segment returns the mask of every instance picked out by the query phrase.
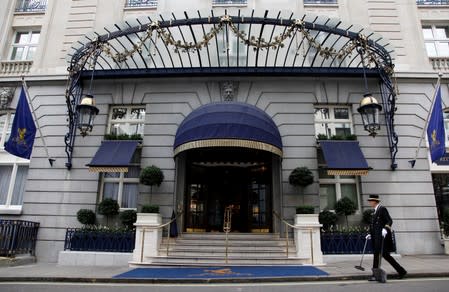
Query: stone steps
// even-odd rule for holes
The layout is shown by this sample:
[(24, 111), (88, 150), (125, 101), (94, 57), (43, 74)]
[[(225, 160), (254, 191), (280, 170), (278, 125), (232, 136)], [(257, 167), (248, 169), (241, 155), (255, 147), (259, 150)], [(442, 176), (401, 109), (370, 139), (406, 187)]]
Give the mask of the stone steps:
[(228, 259), (226, 264), (226, 235), (223, 233), (183, 233), (177, 238), (170, 239), (169, 248), (167, 257), (167, 238), (163, 239), (160, 247), (158, 256), (145, 258), (144, 263), (139, 264), (133, 263), (135, 265), (143, 265), (147, 264), (156, 265), (221, 265), (225, 264), (234, 265), (256, 265), (301, 264), (308, 263), (306, 259), (295, 258), (296, 250), (293, 240), (289, 240), (288, 246), (289, 258), (286, 253), (287, 245), (286, 241), (277, 234), (239, 233), (232, 233), (228, 234)]

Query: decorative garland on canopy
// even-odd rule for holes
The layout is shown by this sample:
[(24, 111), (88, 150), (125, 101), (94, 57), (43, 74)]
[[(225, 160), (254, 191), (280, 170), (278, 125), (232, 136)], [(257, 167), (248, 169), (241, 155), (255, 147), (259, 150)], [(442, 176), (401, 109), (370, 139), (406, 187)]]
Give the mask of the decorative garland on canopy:
[[(374, 52), (368, 49), (368, 38), (362, 34), (356, 39), (350, 41), (338, 51), (331, 47), (325, 47), (306, 29), (304, 21), (299, 19), (293, 21), (286, 31), (274, 37), (273, 41), (267, 41), (263, 38), (257, 38), (254, 36), (248, 37), (244, 31), (240, 31), (233, 21), (231, 16), (227, 15), (223, 15), (220, 19), (219, 23), (210, 29), (199, 42), (187, 42), (174, 39), (173, 35), (166, 29), (162, 28), (158, 21), (152, 22), (145, 32), (143, 37), (136, 42), (131, 49), (126, 49), (121, 52), (114, 53), (112, 45), (107, 42), (102, 42), (96, 41), (96, 45), (91, 48), (91, 52), (83, 56), (86, 60), (77, 63), (87, 64), (91, 69), (94, 64), (89, 64), (87, 59), (93, 54), (99, 50), (103, 52), (117, 63), (119, 64), (126, 61), (137, 52), (142, 53), (144, 44), (154, 37), (153, 46), (155, 47), (159, 38), (168, 46), (174, 47), (174, 52), (193, 52), (200, 50), (209, 45), (210, 41), (213, 39), (228, 26), (232, 32), (239, 38), (242, 43), (253, 48), (255, 50), (265, 50), (281, 48), (285, 46), (284, 41), (289, 38), (296, 37), (298, 38), (297, 34), (302, 34), (303, 38), (307, 40), (309, 47), (314, 48), (324, 59), (333, 58), (341, 59), (352, 54), (355, 48), (360, 47), (364, 48), (364, 54), (363, 56), (366, 66), (371, 68), (381, 66), (389, 75), (393, 74), (393, 69), (388, 64), (384, 64)], [(78, 66), (74, 71), (82, 69)]]

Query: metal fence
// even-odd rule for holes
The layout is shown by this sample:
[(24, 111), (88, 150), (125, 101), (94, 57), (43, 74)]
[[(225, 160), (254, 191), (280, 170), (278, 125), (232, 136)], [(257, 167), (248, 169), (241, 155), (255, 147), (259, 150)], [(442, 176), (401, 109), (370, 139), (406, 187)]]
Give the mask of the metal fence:
[(46, 10), (47, 6), (47, 0), (19, 0), (16, 2), (16, 6), (15, 11), (18, 12), (43, 12)]
[(35, 255), (35, 249), (37, 238), (38, 229), (40, 224), (41, 223), (21, 220), (0, 220), (0, 255), (5, 256), (12, 257), (18, 254), (25, 254), (30, 253), (31, 255)]
[(416, 1), (417, 5), (449, 5), (449, 0), (418, 0)]
[(66, 232), (64, 250), (81, 251), (94, 251), (117, 252), (133, 252), (135, 244), (135, 230), (119, 231), (115, 231), (89, 230), (73, 228), (68, 228)]
[(156, 0), (127, 0), (125, 6), (126, 7), (157, 7), (158, 3), (158, 1)]
[[(329, 233), (321, 233), (321, 249), (324, 254), (362, 254), (365, 241), (366, 233), (347, 233), (331, 232)], [(365, 253), (372, 253), (372, 248), (371, 241), (368, 241)]]

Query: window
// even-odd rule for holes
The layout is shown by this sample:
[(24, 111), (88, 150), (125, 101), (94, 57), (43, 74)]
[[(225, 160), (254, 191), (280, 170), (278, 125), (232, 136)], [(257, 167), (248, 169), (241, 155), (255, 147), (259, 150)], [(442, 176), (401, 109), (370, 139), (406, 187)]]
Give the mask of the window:
[(137, 208), (137, 199), (140, 170), (140, 166), (141, 148), (137, 148), (131, 161), (132, 166), (130, 166), (128, 172), (125, 173), (121, 172), (106, 172), (102, 174), (101, 181), (100, 197), (103, 199), (106, 198), (111, 198), (118, 201), (120, 208)]
[[(137, 148), (131, 160), (131, 165), (127, 173), (119, 172), (106, 172), (101, 175), (101, 179), (100, 198), (111, 198), (117, 200), (121, 208), (137, 208), (137, 199), (140, 170), (140, 166), (141, 148)], [(137, 134), (143, 137), (145, 120), (145, 107), (141, 105), (136, 106), (115, 106), (111, 108), (108, 131), (111, 135), (135, 135)]]
[(158, 4), (158, 1), (156, 0), (127, 0), (125, 6), (126, 7), (143, 7), (156, 8)]
[(28, 172), (28, 167), (29, 161), (24, 159), (17, 158), (4, 152), (3, 147), (4, 143), (9, 137), (14, 116), (14, 113), (7, 113), (0, 116), (0, 193), (0, 213), (20, 213), (23, 199), (23, 195)]
[(358, 178), (355, 176), (332, 176), (328, 175), (323, 156), (321, 149), (318, 149), (319, 184), (320, 208), (322, 210), (326, 209), (333, 210), (337, 201), (343, 197), (347, 197), (353, 201), (359, 207), (359, 195), (360, 191), (359, 189)]
[(427, 54), (430, 57), (449, 57), (449, 26), (442, 26), (430, 25), (428, 26), (423, 26), (422, 28)]
[(12, 123), (12, 122), (14, 118), (14, 114), (9, 112), (3, 115), (0, 115), (0, 149), (3, 149), (4, 145), (4, 144), (8, 139), (11, 131)]
[(415, 2), (419, 5), (449, 5), (449, 0), (418, 0)]
[(304, 0), (304, 4), (337, 4), (337, 0)]
[(228, 5), (247, 5), (247, 0), (212, 0), (212, 4), (213, 6)]
[(344, 137), (348, 136), (352, 134), (352, 118), (349, 107), (339, 106), (319, 106), (315, 108), (315, 127), (316, 135), (326, 135), (329, 139), (333, 136), (340, 136)]
[[(359, 207), (359, 188), (357, 176), (332, 176), (328, 175), (322, 151), (318, 148), (319, 185), (320, 205), (320, 210), (328, 209), (333, 210), (336, 202), (343, 197), (348, 197)], [(333, 136), (340, 136), (345, 137), (352, 134), (352, 122), (350, 108), (346, 106), (317, 106), (315, 109), (315, 127), (316, 135), (326, 135), (329, 139)]]
[(20, 31), (16, 32), (12, 46), (11, 60), (19, 61), (32, 60), (34, 57), (36, 51), (40, 36), (40, 31)]
[(139, 134), (143, 137), (143, 132), (145, 120), (145, 106), (118, 106), (112, 108), (110, 118), (108, 133), (115, 135), (124, 135), (122, 134), (132, 135)]
[(45, 12), (47, 5), (47, 0), (17, 0), (15, 12)]

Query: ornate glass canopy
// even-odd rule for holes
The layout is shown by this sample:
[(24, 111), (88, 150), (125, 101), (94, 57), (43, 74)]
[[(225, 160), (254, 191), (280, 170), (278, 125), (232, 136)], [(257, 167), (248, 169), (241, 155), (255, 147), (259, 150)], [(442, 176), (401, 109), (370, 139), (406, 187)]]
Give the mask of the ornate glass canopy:
[(323, 16), (297, 15), (291, 12), (277, 11), (236, 10), (234, 14), (218, 14), (214, 11), (187, 13), (177, 13), (154, 15), (139, 18), (112, 25), (101, 30), (86, 35), (73, 45), (68, 55), (71, 73), (93, 69), (111, 72), (105, 74), (124, 75), (116, 71), (129, 70), (138, 70), (142, 73), (168, 74), (175, 73), (174, 69), (181, 69), (198, 73), (205, 72), (229, 73), (258, 72), (273, 73), (285, 71), (290, 73), (303, 71), (310, 73), (316, 70), (296, 70), (300, 68), (306, 69), (315, 68), (330, 68), (329, 72), (348, 72), (348, 68), (360, 68), (362, 63), (359, 55), (355, 49), (359, 46), (365, 47), (365, 59), (370, 68), (380, 67), (386, 70), (391, 70), (393, 66), (390, 54), (393, 50), (388, 41), (380, 35), (356, 25), (346, 24), (340, 20)]
[(156, 14), (125, 21), (86, 35), (72, 45), (68, 55), (69, 69), (69, 84), (66, 97), (69, 110), (69, 132), (66, 136), (66, 151), (69, 158), (68, 167), (70, 167), (76, 129), (70, 127), (77, 118), (76, 108), (82, 92), (81, 78), (94, 74), (96, 78), (109, 77), (137, 77), (197, 75), (277, 75), (362, 76), (362, 65), (366, 65), (366, 73), (371, 76), (378, 76), (381, 82), (382, 96), (389, 135), (390, 147), (392, 155), (392, 169), (397, 149), (397, 138), (393, 128), (395, 90), (391, 81), (394, 66), (391, 54), (393, 49), (389, 42), (380, 35), (357, 25), (347, 24), (338, 19), (322, 16), (296, 15), (290, 11), (224, 10), (220, 13), (214, 10), (179, 13)]

